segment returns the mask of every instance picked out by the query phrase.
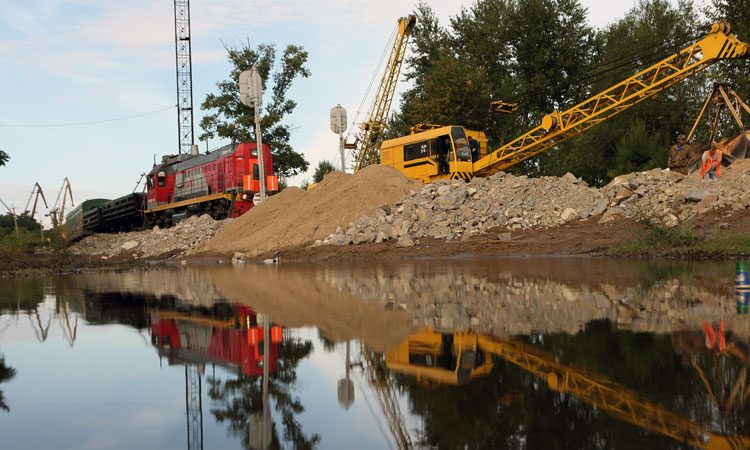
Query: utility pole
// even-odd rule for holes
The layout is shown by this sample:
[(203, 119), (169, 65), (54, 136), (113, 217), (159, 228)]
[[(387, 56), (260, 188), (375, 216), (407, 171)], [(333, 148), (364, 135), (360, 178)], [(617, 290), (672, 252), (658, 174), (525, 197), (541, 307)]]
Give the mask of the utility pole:
[(255, 65), (250, 70), (244, 71), (240, 74), (239, 80), (240, 90), (240, 101), (247, 106), (254, 108), (255, 129), (256, 141), (256, 149), (258, 157), (259, 178), (260, 188), (260, 203), (266, 200), (266, 175), (264, 165), (264, 157), (262, 143), (262, 132), (260, 124), (260, 116), (262, 105), (262, 80)]
[(347, 126), (347, 111), (339, 104), (332, 108), (330, 114), (330, 125), (332, 132), (339, 135), (339, 149), (341, 164), (341, 171), (346, 172), (345, 164), (344, 145), (344, 139), (343, 134), (346, 130)]
[(194, 141), (193, 120), (192, 64), (191, 54), (190, 11), (189, 0), (174, 0), (175, 32), (176, 67), (177, 91), (178, 133), (178, 155), (184, 153), (189, 154)]

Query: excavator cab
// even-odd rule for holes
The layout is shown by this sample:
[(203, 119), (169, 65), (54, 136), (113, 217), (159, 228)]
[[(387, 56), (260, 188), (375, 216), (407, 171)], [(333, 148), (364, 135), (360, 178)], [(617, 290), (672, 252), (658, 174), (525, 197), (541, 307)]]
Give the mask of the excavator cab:
[(397, 347), (386, 353), (386, 364), (389, 369), (406, 375), (414, 376), (420, 383), (431, 383), (460, 385), (467, 384), (471, 379), (488, 375), (493, 366), (492, 358), (487, 356), (477, 345), (477, 335), (472, 333), (439, 333), (429, 327), (411, 336)]
[(395, 139), (384, 141), (380, 150), (381, 164), (394, 167), (409, 177), (418, 179), (425, 183), (431, 182), (439, 179), (471, 179), (473, 172), (473, 165), (466, 132), (462, 126), (442, 126)]

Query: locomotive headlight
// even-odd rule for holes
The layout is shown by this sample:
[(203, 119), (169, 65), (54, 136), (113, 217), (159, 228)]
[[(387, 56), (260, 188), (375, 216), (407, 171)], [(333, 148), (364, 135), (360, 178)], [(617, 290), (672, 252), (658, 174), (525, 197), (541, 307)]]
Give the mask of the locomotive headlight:
[(247, 200), (248, 199), (248, 195), (247, 194), (243, 194), (242, 197), (243, 200)]

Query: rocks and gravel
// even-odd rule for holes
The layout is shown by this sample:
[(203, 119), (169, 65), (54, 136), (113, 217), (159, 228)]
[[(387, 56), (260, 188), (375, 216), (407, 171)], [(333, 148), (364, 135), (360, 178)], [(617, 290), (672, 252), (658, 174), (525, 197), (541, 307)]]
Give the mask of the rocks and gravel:
[(696, 174), (687, 177), (667, 169), (656, 169), (619, 176), (602, 188), (590, 187), (582, 180), (569, 173), (561, 177), (530, 178), (500, 172), (488, 178), (475, 178), (468, 183), (455, 180), (441, 180), (411, 191), (399, 201), (384, 205), (338, 229), (315, 245), (349, 245), (395, 241), (399, 247), (414, 245), (422, 238), (445, 240), (462, 240), (494, 230), (500, 240), (510, 240), (509, 232), (521, 230), (546, 229), (573, 224), (580, 221), (595, 220), (601, 224), (614, 224), (625, 218), (648, 222), (667, 227), (675, 227), (700, 215), (726, 208), (732, 211), (741, 211), (750, 207), (750, 193), (746, 188), (750, 183), (750, 160), (740, 160), (723, 170), (720, 181), (701, 180)]
[(206, 214), (201, 216), (192, 216), (180, 222), (175, 227), (160, 230), (158, 226), (150, 230), (113, 234), (96, 234), (87, 237), (70, 247), (70, 251), (77, 255), (88, 255), (105, 259), (115, 258), (136, 259), (162, 257), (184, 256), (192, 251), (203, 247), (205, 243), (233, 219), (216, 221)]

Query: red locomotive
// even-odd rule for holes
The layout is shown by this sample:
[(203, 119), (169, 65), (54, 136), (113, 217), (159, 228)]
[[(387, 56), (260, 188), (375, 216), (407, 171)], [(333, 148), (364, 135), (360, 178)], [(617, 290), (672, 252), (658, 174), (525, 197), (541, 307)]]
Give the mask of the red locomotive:
[[(253, 207), (253, 197), (260, 189), (257, 147), (255, 143), (239, 143), (225, 146), (204, 155), (191, 154), (164, 157), (162, 163), (155, 166), (147, 176), (147, 202), (144, 211), (144, 227), (150, 227), (154, 225), (167, 226), (185, 216), (201, 214), (209, 214), (215, 219), (223, 219), (229, 217), (238, 217)], [(278, 190), (278, 178), (273, 175), (273, 168), (270, 146), (263, 144), (266, 190), (272, 192)]]
[[(190, 154), (164, 156), (160, 165), (156, 163), (147, 176), (147, 194), (134, 193), (98, 205), (83, 212), (81, 223), (83, 233), (127, 231), (158, 226), (167, 227), (190, 215), (208, 214), (217, 220), (232, 217), (238, 217), (252, 208), (255, 196), (260, 190), (260, 174), (258, 163), (257, 145), (253, 142), (228, 145), (202, 155), (195, 151)], [(273, 175), (273, 163), (269, 145), (264, 144), (263, 148), (266, 189), (270, 194), (278, 190), (278, 178)]]

